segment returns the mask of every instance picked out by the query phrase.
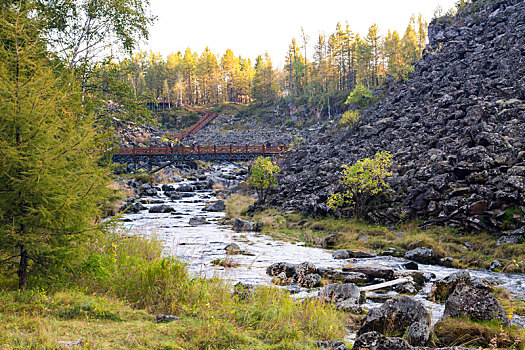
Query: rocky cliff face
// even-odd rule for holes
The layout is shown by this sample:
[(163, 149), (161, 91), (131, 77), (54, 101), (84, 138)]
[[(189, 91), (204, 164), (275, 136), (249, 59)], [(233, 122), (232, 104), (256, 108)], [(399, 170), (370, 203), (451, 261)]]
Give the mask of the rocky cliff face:
[(525, 0), (477, 0), (471, 4), (454, 19), (433, 21), (429, 29), (430, 43), (406, 85), (391, 87), (385, 99), (362, 114), (362, 123), (358, 131), (349, 131), (325, 137), (312, 144), (291, 152), (284, 164), (279, 192), (273, 203), (287, 209), (297, 209), (316, 215), (327, 214), (327, 196), (337, 188), (341, 163), (350, 164), (361, 158), (373, 156), (377, 151), (386, 150), (394, 155), (395, 170), (390, 182), (393, 192), (390, 203), (370, 214), (371, 220), (388, 224), (415, 217), (427, 220), (427, 224), (445, 224), (465, 230), (487, 230), (498, 231), (515, 229), (524, 225), (525, 197)]

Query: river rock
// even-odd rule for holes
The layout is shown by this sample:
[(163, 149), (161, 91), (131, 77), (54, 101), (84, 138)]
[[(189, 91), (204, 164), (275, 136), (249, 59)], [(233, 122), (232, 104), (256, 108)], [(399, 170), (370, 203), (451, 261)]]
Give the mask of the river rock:
[(365, 333), (358, 337), (354, 343), (353, 348), (355, 350), (364, 350), (362, 349), (371, 350), (411, 350), (415, 349), (402, 339), (400, 338), (388, 338), (377, 332), (374, 331)]
[(157, 206), (152, 206), (148, 211), (151, 213), (170, 213), (175, 211), (175, 209), (167, 205), (155, 205)]
[(239, 245), (235, 243), (230, 243), (232, 244), (229, 244), (223, 249), (226, 250), (226, 254), (231, 255), (237, 255), (242, 253), (242, 251)]
[(304, 288), (313, 288), (321, 286), (321, 283), (322, 279), (320, 275), (316, 273), (309, 273), (311, 274), (301, 275), (297, 277), (298, 286)]
[(175, 191), (171, 191), (169, 192), (168, 192), (163, 193), (173, 201), (182, 199), (182, 196), (179, 192)]
[(212, 204), (207, 204), (203, 209), (203, 211), (214, 212), (221, 212), (225, 210), (225, 205), (224, 201), (220, 200), (218, 200), (218, 201)]
[(344, 343), (345, 342), (339, 341), (316, 341), (314, 345), (322, 350), (348, 350), (348, 349)]
[(270, 276), (277, 276), (283, 273), (285, 274), (286, 278), (291, 278), (295, 276), (295, 269), (296, 265), (294, 264), (283, 262), (279, 262), (273, 264), (268, 267), (267, 266), (266, 273)]
[(181, 192), (194, 192), (196, 188), (188, 184), (181, 184), (174, 190)]
[(381, 268), (375, 267), (343, 267), (343, 272), (353, 272), (362, 273), (366, 275), (370, 278), (377, 278), (387, 280), (393, 280), (394, 278), (394, 271), (390, 269)]
[(356, 305), (364, 303), (365, 299), (364, 294), (362, 294), (358, 286), (352, 283), (348, 283), (342, 284), (338, 283), (334, 283), (323, 287), (319, 292), (319, 298), (323, 299), (330, 302), (337, 303), (344, 301), (350, 301), (351, 303)]
[(144, 210), (147, 208), (139, 202), (135, 202), (137, 203), (128, 203), (122, 206), (119, 210), (120, 212), (133, 213), (137, 213), (142, 210)]
[(194, 216), (189, 219), (189, 225), (193, 226), (197, 226), (202, 225), (209, 224), (205, 217)]
[(481, 285), (472, 285), (462, 282), (457, 284), (453, 292), (448, 298), (445, 304), (445, 309), (443, 317), (457, 317), (466, 316), (475, 321), (485, 321), (498, 320), (505, 326), (510, 325), (510, 320), (501, 306), (495, 297), (490, 291), (488, 287)]
[(429, 325), (429, 315), (426, 309), (422, 303), (410, 297), (403, 296), (395, 299), (389, 300), (379, 307), (371, 309), (367, 315), (357, 335), (361, 335), (374, 330), (383, 334), (386, 332), (390, 335), (399, 336), (403, 336), (409, 327), (415, 322), (419, 322)]
[(427, 324), (418, 322), (414, 322), (409, 328), (407, 334), (406, 339), (409, 344), (413, 346), (423, 346), (427, 344), (430, 338), (430, 328)]
[(416, 248), (405, 253), (404, 258), (410, 260), (420, 263), (425, 264), (438, 264), (440, 257), (436, 254), (434, 250), (427, 248)]
[(162, 191), (167, 192), (175, 191), (175, 187), (172, 185), (168, 184), (164, 184), (161, 186), (162, 190)]
[(494, 271), (495, 269), (499, 269), (503, 268), (503, 264), (499, 261), (497, 260), (493, 260), (490, 264), (489, 269), (490, 271)]
[(448, 298), (453, 292), (457, 284), (462, 283), (472, 283), (472, 279), (470, 274), (467, 270), (464, 270), (454, 273), (453, 273), (446, 277), (441, 280), (436, 281), (432, 286), (429, 295), (429, 300), (436, 302), (445, 302)]
[(140, 190), (140, 195), (143, 196), (157, 196), (158, 189), (150, 184), (148, 183), (144, 183), (146, 184), (141, 185)]
[(246, 221), (242, 219), (238, 218), (237, 217), (234, 221), (232, 228), (234, 232), (249, 232), (251, 231), (256, 232), (260, 232), (262, 227), (261, 223), (257, 223)]
[(373, 258), (375, 255), (369, 253), (357, 251), (345, 250), (340, 250), (335, 252), (332, 256), (335, 259), (341, 259), (360, 258)]

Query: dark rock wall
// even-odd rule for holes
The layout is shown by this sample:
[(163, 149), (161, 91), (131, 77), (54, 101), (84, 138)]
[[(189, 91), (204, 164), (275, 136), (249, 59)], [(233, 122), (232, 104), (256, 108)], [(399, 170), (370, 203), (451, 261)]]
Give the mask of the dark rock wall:
[(389, 204), (369, 214), (372, 221), (390, 223), (417, 217), (427, 219), (429, 224), (445, 224), (465, 230), (486, 230), (498, 231), (512, 229), (522, 225), (525, 202), (525, 2), (521, 0), (501, 0), (497, 1), (475, 1), (454, 19), (434, 21), (429, 28), (430, 43), (406, 85), (389, 86), (386, 99), (361, 114), (362, 123), (358, 131), (349, 131), (321, 138), (315, 143), (293, 151), (282, 165), (283, 170), (278, 193), (273, 203), (287, 209), (294, 209), (316, 215), (329, 213), (326, 203), (328, 195), (337, 188), (341, 164), (350, 164), (361, 158), (373, 156), (377, 151), (386, 150), (394, 155), (395, 170), (390, 182), (393, 191)]

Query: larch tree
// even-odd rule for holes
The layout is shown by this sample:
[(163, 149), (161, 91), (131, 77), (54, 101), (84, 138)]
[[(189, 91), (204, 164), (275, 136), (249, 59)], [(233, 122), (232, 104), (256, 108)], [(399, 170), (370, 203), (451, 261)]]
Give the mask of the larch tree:
[(51, 265), (66, 263), (59, 258), (74, 248), (72, 242), (80, 239), (98, 226), (102, 203), (109, 195), (107, 170), (98, 166), (101, 155), (101, 134), (97, 132), (91, 115), (83, 112), (81, 99), (82, 93), (75, 79), (64, 66), (47, 52), (47, 43), (40, 39), (40, 23), (20, 4), (4, 9), (0, 21), (0, 135), (0, 268), (8, 273), (17, 273), (19, 288), (26, 288), (31, 271)]

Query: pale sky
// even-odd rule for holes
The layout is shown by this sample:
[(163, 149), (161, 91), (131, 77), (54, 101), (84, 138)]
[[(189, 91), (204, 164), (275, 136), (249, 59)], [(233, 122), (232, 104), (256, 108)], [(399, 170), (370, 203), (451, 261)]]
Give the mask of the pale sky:
[(344, 25), (348, 22), (352, 31), (365, 35), (370, 25), (377, 22), (381, 34), (386, 34), (388, 29), (397, 30), (402, 36), (412, 14), (421, 14), (429, 23), (435, 10), (440, 5), (444, 11), (454, 6), (456, 0), (298, 0), (151, 0), (151, 10), (158, 18), (150, 33), (150, 40), (141, 48), (150, 51), (159, 52), (165, 56), (171, 53), (185, 50), (189, 47), (200, 54), (208, 46), (211, 51), (222, 56), (227, 48), (233, 49), (234, 54), (253, 59), (267, 50), (275, 64), (282, 64), (292, 38), (296, 37), (300, 45), (301, 27), (304, 27), (305, 33), (310, 36), (310, 42), (306, 51), (309, 59), (313, 50), (313, 43), (321, 31), (328, 34), (334, 32), (338, 21)]

